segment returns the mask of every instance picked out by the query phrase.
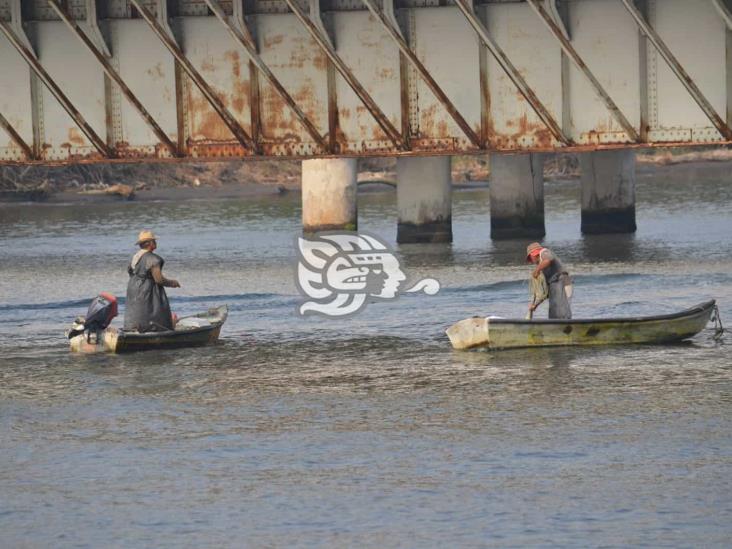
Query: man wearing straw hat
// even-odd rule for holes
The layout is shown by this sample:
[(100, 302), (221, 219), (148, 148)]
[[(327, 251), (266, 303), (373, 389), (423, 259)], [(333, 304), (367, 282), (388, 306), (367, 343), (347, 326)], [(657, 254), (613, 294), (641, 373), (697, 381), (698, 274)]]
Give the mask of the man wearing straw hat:
[(132, 258), (128, 268), (129, 279), (127, 291), (124, 324), (124, 330), (141, 332), (162, 331), (171, 330), (175, 327), (166, 292), (165, 287), (177, 288), (181, 286), (177, 280), (164, 278), (162, 271), (165, 260), (153, 252), (157, 247), (157, 238), (151, 231), (143, 230), (139, 234), (136, 244), (141, 248)]
[[(549, 291), (549, 309), (548, 318), (553, 319), (571, 319), (572, 315), (569, 300), (571, 296), (572, 286), (570, 277), (557, 256), (549, 249), (544, 247), (536, 241), (527, 246), (526, 255), (526, 262), (535, 265), (532, 276), (537, 279), (541, 274), (545, 276)], [(530, 312), (533, 312), (540, 303), (530, 304)]]

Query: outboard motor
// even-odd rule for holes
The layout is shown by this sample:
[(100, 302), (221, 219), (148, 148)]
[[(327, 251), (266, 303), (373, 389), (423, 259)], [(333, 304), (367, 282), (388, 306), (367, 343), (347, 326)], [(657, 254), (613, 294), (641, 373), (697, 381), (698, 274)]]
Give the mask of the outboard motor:
[(107, 328), (113, 319), (118, 313), (118, 306), (116, 296), (103, 292), (92, 300), (85, 318), (78, 317), (66, 335), (70, 339), (82, 333), (86, 333), (89, 340), (91, 333), (98, 333)]

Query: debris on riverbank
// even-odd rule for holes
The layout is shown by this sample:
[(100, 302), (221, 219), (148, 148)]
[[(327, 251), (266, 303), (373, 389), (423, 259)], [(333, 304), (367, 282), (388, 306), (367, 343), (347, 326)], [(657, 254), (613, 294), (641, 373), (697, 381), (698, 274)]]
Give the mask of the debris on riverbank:
[[(230, 198), (241, 196), (279, 194), (300, 189), (300, 161), (268, 159), (242, 162), (237, 161), (185, 163), (129, 163), (86, 164), (66, 166), (0, 166), (0, 202), (85, 201), (197, 198)], [(732, 161), (732, 149), (719, 147), (711, 149), (656, 149), (639, 152), (637, 156), (638, 165), (651, 167), (696, 162)], [(489, 181), (490, 165), (488, 155), (453, 156), (452, 171), (453, 181), (460, 185)], [(396, 158), (364, 158), (359, 160), (359, 183), (383, 183), (393, 186), (396, 181)], [(548, 181), (580, 177), (579, 162), (576, 153), (547, 155), (543, 173)]]

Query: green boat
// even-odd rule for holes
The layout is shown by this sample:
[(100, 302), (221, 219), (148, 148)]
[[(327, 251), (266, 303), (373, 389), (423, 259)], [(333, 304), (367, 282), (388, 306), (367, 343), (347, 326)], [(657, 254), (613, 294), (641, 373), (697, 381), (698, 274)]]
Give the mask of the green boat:
[(561, 320), (557, 319), (534, 320), (473, 317), (460, 321), (446, 330), (453, 348), (460, 350), (477, 348), (500, 349), (534, 347), (586, 345), (633, 344), (641, 343), (650, 344), (672, 343), (688, 339), (699, 333), (710, 321), (714, 312), (718, 320), (717, 308), (714, 299), (674, 314), (641, 317)]

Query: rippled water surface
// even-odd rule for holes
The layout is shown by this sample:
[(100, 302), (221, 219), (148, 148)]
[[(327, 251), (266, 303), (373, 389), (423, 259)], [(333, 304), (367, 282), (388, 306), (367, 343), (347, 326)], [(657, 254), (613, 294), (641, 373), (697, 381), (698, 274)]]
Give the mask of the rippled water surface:
[[(732, 354), (728, 345), (713, 341), (711, 328), (682, 345), (471, 352), (452, 352), (443, 329), (472, 314), (524, 316), (527, 268), (521, 261), (526, 241), (490, 242), (487, 189), (454, 193), (454, 245), (414, 245), (397, 247), (412, 280), (431, 275), (444, 284), (438, 296), (411, 296), (373, 305), (353, 319), (334, 321), (296, 317), (293, 240), (300, 228), (298, 195), (235, 200), (86, 205), (0, 206), (0, 546), (9, 547), (369, 546), (374, 547), (526, 546), (728, 546), (732, 530)], [(723, 319), (732, 319), (732, 178), (728, 165), (670, 167), (641, 177), (638, 184), (638, 233), (631, 236), (580, 236), (577, 182), (547, 184), (547, 241), (576, 275), (575, 317), (669, 313), (711, 298), (718, 299)], [(184, 287), (168, 292), (179, 316), (227, 302), (231, 311), (219, 344), (208, 348), (114, 356), (69, 355), (62, 332), (99, 290), (124, 296), (131, 245), (140, 227), (155, 228), (168, 275), (179, 279)], [(386, 192), (359, 196), (360, 227), (394, 242), (396, 227), (395, 194)]]

